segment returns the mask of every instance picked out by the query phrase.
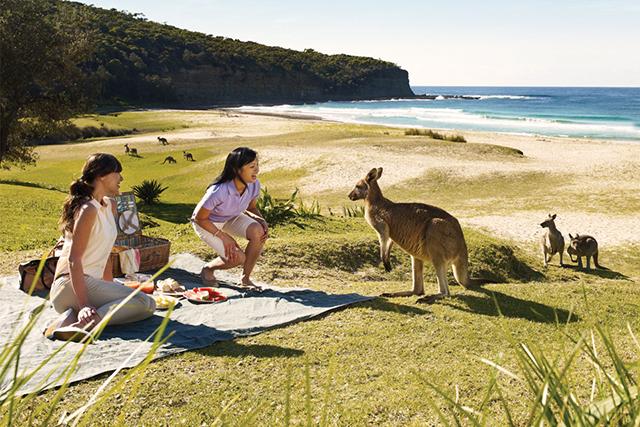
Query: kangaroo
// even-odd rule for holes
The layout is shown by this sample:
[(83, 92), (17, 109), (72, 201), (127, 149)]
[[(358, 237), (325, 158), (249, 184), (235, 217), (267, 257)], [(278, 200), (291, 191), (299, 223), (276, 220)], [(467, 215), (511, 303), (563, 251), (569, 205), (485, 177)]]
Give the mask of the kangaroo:
[(129, 150), (128, 154), (132, 156), (136, 156), (136, 157), (138, 156), (138, 152), (136, 148), (129, 148)]
[(466, 288), (489, 282), (488, 280), (470, 278), (468, 271), (468, 251), (461, 227), (457, 219), (445, 211), (437, 207), (420, 203), (394, 203), (383, 196), (377, 181), (382, 175), (383, 168), (374, 168), (361, 180), (355, 186), (348, 196), (352, 200), (365, 199), (365, 219), (378, 235), (380, 246), (380, 255), (386, 271), (391, 271), (390, 254), (392, 244), (395, 243), (411, 256), (413, 275), (413, 290), (381, 294), (385, 297), (396, 297), (416, 295), (424, 295), (424, 286), (423, 267), (425, 261), (431, 261), (436, 271), (439, 293), (417, 299), (419, 303), (432, 303), (449, 296), (447, 273), (448, 267), (452, 264), (454, 276), (457, 282)]
[(171, 156), (167, 156), (162, 163), (163, 164), (167, 163), (168, 162), (170, 164), (174, 164), (178, 162)]
[(163, 145), (168, 145), (168, 140), (166, 138), (162, 137), (157, 137), (157, 140)]
[(125, 154), (129, 154), (130, 150), (130, 149), (128, 145), (129, 144), (124, 144), (125, 152)]
[(569, 234), (571, 240), (569, 245), (567, 248), (567, 252), (569, 255), (572, 262), (576, 262), (573, 257), (576, 255), (579, 269), (583, 269), (582, 257), (586, 257), (587, 270), (591, 270), (590, 260), (592, 256), (596, 268), (605, 269), (598, 262), (598, 243), (594, 237), (587, 235), (581, 235), (577, 234), (573, 236)]
[(544, 265), (546, 268), (554, 254), (559, 253), (560, 261), (560, 266), (563, 267), (563, 255), (565, 244), (564, 239), (561, 232), (556, 228), (554, 220), (556, 219), (556, 214), (549, 214), (547, 219), (540, 224), (540, 226), (547, 229), (541, 238), (541, 247), (543, 255)]
[(183, 157), (188, 161), (195, 161), (192, 154), (188, 152), (184, 151), (183, 152)]

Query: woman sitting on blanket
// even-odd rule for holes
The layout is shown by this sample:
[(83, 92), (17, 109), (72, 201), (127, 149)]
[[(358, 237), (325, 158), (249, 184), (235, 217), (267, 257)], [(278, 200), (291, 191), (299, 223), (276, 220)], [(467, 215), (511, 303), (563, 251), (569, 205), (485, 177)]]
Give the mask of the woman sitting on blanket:
[[(110, 253), (117, 235), (115, 202), (109, 197), (119, 194), (122, 167), (119, 161), (113, 155), (101, 153), (90, 155), (83, 168), (82, 176), (71, 184), (69, 194), (64, 204), (60, 224), (65, 239), (50, 293), (50, 299), (56, 311), (64, 314), (44, 332), (49, 338), (83, 340), (95, 325), (130, 294), (133, 290), (112, 281), (112, 266), (110, 260)], [(120, 324), (137, 321), (151, 316), (155, 310), (155, 301), (149, 296), (139, 293), (132, 298), (118, 310), (112, 313), (109, 324)]]
[[(250, 276), (268, 236), (268, 226), (257, 207), (257, 200), (260, 193), (260, 183), (257, 178), (259, 171), (257, 153), (249, 148), (241, 147), (235, 149), (228, 155), (222, 172), (207, 189), (203, 197), (197, 205), (192, 215), (192, 225), (197, 235), (217, 253), (218, 257), (202, 268), (201, 275), (203, 285), (216, 287), (217, 283), (213, 271), (220, 269), (228, 269), (240, 265), (244, 268), (240, 286), (256, 290), (260, 289), (251, 281)], [(248, 242), (244, 252), (232, 236), (246, 238)]]

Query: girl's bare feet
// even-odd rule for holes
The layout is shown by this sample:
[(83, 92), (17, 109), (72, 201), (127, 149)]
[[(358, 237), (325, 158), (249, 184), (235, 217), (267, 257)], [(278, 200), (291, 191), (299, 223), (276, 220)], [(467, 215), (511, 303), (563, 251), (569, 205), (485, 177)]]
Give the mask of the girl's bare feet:
[(239, 285), (240, 287), (252, 290), (258, 291), (262, 291), (264, 289), (263, 288), (255, 284), (248, 278), (243, 277)]
[(213, 287), (217, 287), (218, 285), (217, 279), (215, 277), (213, 269), (209, 268), (205, 266), (206, 267), (203, 267), (200, 274), (202, 283), (204, 286)]
[(77, 321), (77, 314), (73, 308), (69, 308), (58, 317), (53, 323), (48, 326), (44, 332), (44, 336), (50, 339), (54, 339), (53, 334), (56, 329), (69, 326)]

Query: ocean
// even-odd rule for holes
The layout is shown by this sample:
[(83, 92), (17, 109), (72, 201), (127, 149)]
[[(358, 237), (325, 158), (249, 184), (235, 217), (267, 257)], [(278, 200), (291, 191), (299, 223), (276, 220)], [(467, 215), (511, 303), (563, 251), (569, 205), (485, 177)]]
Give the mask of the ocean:
[[(248, 106), (239, 109), (279, 113), (306, 114), (337, 121), (439, 129), (454, 129), (554, 136), (631, 140), (640, 140), (640, 88), (532, 87), (507, 87), (413, 86), (414, 93), (432, 95), (437, 99), (400, 99), (322, 103), (301, 105), (284, 105), (264, 107)], [(448, 98), (448, 96), (465, 96), (475, 99)]]

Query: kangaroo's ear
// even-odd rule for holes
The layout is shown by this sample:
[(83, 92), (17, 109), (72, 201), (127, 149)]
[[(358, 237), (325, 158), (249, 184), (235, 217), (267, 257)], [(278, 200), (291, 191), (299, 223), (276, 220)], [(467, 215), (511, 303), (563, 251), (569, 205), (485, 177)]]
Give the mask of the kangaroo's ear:
[(567, 234), (569, 235), (570, 239), (573, 239), (573, 235), (572, 237), (571, 233)]
[(378, 170), (375, 168), (374, 168), (370, 170), (365, 179), (366, 182), (371, 182), (378, 179)]
[(551, 217), (554, 221), (555, 219), (557, 215), (558, 214), (553, 214)]
[(381, 176), (383, 171), (383, 169), (384, 168), (381, 167), (377, 168), (377, 178), (378, 180)]

